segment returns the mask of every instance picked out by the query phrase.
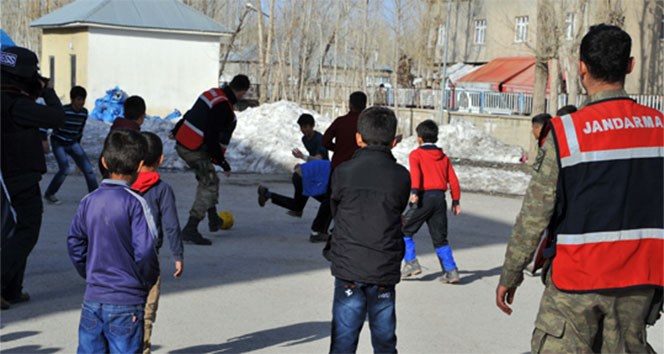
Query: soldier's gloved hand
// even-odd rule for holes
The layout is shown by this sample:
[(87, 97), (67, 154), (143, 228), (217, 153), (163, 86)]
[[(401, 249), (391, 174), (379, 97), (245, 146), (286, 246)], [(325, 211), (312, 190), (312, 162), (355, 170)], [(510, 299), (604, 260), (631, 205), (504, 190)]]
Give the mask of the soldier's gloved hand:
[(224, 159), (219, 160), (215, 158), (212, 158), (211, 161), (214, 164), (221, 167), (224, 171), (225, 172), (230, 172), (231, 170), (231, 168), (227, 161)]
[(231, 171), (231, 167), (227, 161), (227, 160), (223, 159), (219, 164), (219, 165), (224, 171), (225, 172), (229, 172)]

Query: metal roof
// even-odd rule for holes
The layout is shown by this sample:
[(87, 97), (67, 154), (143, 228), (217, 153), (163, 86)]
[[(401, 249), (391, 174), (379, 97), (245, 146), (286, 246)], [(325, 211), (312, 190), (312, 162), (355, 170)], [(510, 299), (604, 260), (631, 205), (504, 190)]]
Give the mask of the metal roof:
[[(257, 63), (259, 59), (257, 45), (251, 45), (229, 53), (228, 62), (244, 62)], [(329, 68), (333, 68), (335, 64), (335, 59), (338, 59), (337, 68), (344, 68), (355, 69), (359, 68), (359, 65), (351, 60), (353, 59), (348, 56), (341, 56), (340, 58), (336, 58), (332, 53), (328, 53), (322, 67)], [(368, 69), (372, 69), (377, 71), (392, 72), (392, 68), (388, 65), (370, 61)], [(309, 60), (311, 62), (320, 60), (320, 53), (316, 51)], [(272, 59), (275, 63), (277, 60), (278, 54), (275, 47), (273, 47)], [(293, 58), (293, 64), (297, 65), (299, 61), (299, 55)], [(299, 52), (296, 48), (294, 51)], [(314, 69), (318, 67), (315, 65)]]
[(220, 34), (225, 33), (232, 33), (229, 29), (218, 23), (211, 18), (177, 0), (78, 0), (31, 22), (31, 27), (69, 27), (91, 25), (103, 25), (115, 27), (150, 29), (160, 30), (214, 33)]
[(535, 64), (535, 57), (503, 57), (494, 59), (477, 70), (473, 71), (466, 75), (458, 79), (456, 83), (457, 87), (469, 89), (477, 89), (495, 91), (502, 91), (502, 84), (513, 78)]

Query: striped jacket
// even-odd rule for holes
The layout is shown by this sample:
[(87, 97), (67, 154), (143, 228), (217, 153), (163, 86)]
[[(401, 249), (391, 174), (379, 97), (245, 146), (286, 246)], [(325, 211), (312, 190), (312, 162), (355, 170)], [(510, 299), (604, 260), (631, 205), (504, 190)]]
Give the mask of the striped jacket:
[(60, 142), (67, 143), (80, 142), (88, 116), (88, 111), (84, 108), (79, 112), (75, 112), (72, 108), (70, 104), (63, 106), (65, 117), (65, 124), (61, 127), (53, 130), (52, 137), (57, 138)]

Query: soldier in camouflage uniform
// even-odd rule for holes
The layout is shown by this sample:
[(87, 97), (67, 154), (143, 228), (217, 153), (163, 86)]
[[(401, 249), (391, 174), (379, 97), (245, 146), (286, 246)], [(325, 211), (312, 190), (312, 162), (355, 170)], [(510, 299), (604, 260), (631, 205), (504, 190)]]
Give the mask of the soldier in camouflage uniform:
[[(645, 321), (655, 291), (653, 287), (635, 287), (623, 289), (586, 292), (567, 292), (559, 290), (553, 282), (549, 259), (542, 274), (546, 287), (542, 297), (531, 342), (532, 353), (549, 352), (585, 353), (600, 352), (654, 352), (647, 342)], [(523, 271), (531, 260), (544, 229), (560, 214), (560, 196), (564, 191), (557, 190), (559, 185), (560, 162), (554, 136), (550, 133), (544, 142), (533, 167), (534, 171), (508, 245), (501, 277), (496, 292), (496, 305), (509, 316), (516, 289), (524, 279)], [(609, 100), (628, 96), (624, 90), (624, 74), (618, 82), (607, 82), (592, 76), (593, 72), (584, 61), (584, 45), (582, 41), (580, 74), (581, 80), (589, 95), (587, 105), (594, 102)], [(629, 39), (629, 36), (616, 26), (592, 26), (584, 41), (592, 34), (596, 37), (597, 31), (620, 32)], [(592, 44), (608, 52), (610, 46), (606, 42)], [(663, 192), (660, 183), (651, 193), (662, 196)], [(633, 63), (630, 57), (625, 75), (631, 71)], [(626, 50), (629, 58), (630, 39)], [(656, 268), (657, 262), (653, 261), (652, 266)], [(662, 220), (656, 220), (660, 225)]]

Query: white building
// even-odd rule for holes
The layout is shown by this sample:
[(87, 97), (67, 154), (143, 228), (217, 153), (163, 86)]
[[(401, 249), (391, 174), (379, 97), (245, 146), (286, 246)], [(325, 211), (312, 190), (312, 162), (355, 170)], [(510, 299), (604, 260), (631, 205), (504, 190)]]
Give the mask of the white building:
[(31, 26), (43, 28), (42, 51), (40, 57), (42, 75), (50, 77), (54, 80), (56, 91), (65, 102), (69, 102), (68, 93), (72, 86), (81, 85), (88, 90), (88, 108), (92, 107), (95, 99), (103, 96), (105, 91), (118, 86), (130, 95), (139, 95), (146, 100), (148, 115), (163, 115), (171, 112), (176, 108), (184, 112), (190, 107), (201, 92), (218, 85), (220, 43), (230, 37), (230, 31), (204, 14), (176, 0), (78, 0), (32, 22)]

